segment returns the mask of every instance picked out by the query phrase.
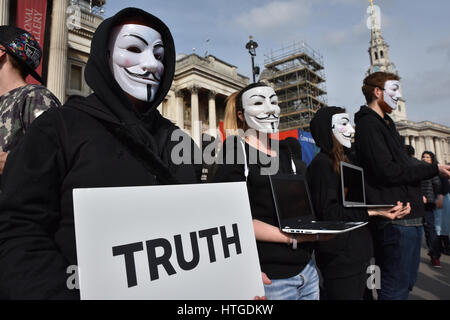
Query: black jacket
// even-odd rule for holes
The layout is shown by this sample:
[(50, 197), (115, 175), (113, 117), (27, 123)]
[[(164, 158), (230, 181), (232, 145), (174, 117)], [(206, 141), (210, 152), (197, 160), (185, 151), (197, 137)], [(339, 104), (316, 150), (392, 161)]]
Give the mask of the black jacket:
[[(311, 131), (316, 144), (321, 148), (321, 152), (317, 154), (308, 167), (306, 174), (315, 213), (319, 221), (369, 221), (369, 216), (366, 208), (345, 208), (342, 203), (340, 176), (334, 171), (332, 159), (329, 154), (333, 147), (331, 121), (333, 115), (344, 112), (342, 108), (330, 107), (318, 110), (311, 124)], [(341, 278), (351, 276), (365, 271), (373, 254), (373, 247), (371, 235), (368, 227), (363, 227), (356, 230), (342, 234), (331, 240), (317, 243), (315, 253), (317, 265), (325, 279)]]
[[(72, 190), (76, 188), (135, 186), (175, 183), (197, 183), (201, 169), (188, 164), (177, 166), (172, 163), (170, 153), (177, 142), (171, 141), (171, 133), (177, 128), (157, 112), (156, 108), (167, 93), (172, 81), (175, 62), (175, 50), (169, 30), (156, 18), (138, 9), (125, 9), (102, 23), (94, 35), (90, 58), (86, 68), (86, 80), (95, 93), (87, 98), (78, 97), (70, 100), (63, 107), (50, 110), (35, 120), (19, 146), (8, 157), (3, 178), (3, 192), (0, 198), (0, 294), (9, 298), (17, 299), (78, 298), (78, 290), (67, 290), (66, 282), (69, 276), (66, 272), (68, 266), (77, 264), (75, 242)], [(122, 16), (141, 15), (148, 19), (162, 35), (166, 52), (165, 60), (166, 72), (156, 97), (144, 114), (136, 113), (127, 97), (113, 78), (107, 62), (106, 44), (111, 29)], [(188, 139), (190, 147), (194, 148), (193, 140)]]
[[(316, 262), (324, 278), (341, 278), (357, 274), (365, 271), (373, 254), (373, 247), (371, 235), (367, 226), (353, 231), (342, 234), (331, 240), (317, 243), (316, 248)], [(307, 168), (307, 179), (316, 216), (319, 221), (369, 221), (369, 216), (366, 208), (345, 208), (342, 202), (340, 176), (334, 171), (331, 159), (325, 152), (319, 152)]]
[[(310, 261), (312, 252), (312, 243), (301, 243), (296, 250), (284, 243), (277, 243), (257, 241), (257, 246), (260, 263), (262, 271), (265, 272), (270, 279), (286, 279), (298, 275)], [(275, 209), (272, 192), (268, 176), (261, 174), (261, 170), (265, 168), (264, 163), (267, 163), (266, 155), (258, 151), (246, 143), (244, 143), (248, 165), (249, 173), (248, 171), (247, 185), (250, 205), (253, 218), (279, 228), (278, 218)], [(230, 157), (230, 161), (224, 164), (218, 165), (214, 178), (214, 182), (227, 182), (246, 181), (244, 170), (244, 156), (241, 142), (241, 138), (234, 136), (227, 138), (219, 155), (219, 159), (226, 159), (227, 155)], [(293, 138), (289, 138), (283, 141), (280, 141), (278, 158), (279, 160), (279, 169), (277, 174), (289, 174), (293, 173), (291, 162), (291, 158), (295, 165), (297, 174), (304, 174), (306, 166), (302, 160), (301, 145)], [(257, 163), (251, 160), (251, 154), (258, 154)], [(230, 154), (234, 156), (234, 161), (231, 159)]]
[(421, 188), (422, 194), (427, 200), (426, 206), (424, 207), (431, 206), (429, 205), (434, 206), (436, 201), (436, 198), (441, 188), (441, 180), (439, 176), (434, 176), (433, 178), (421, 181)]
[(424, 163), (416, 164), (411, 160), (406, 152), (403, 140), (399, 134), (392, 120), (387, 114), (384, 119), (371, 109), (366, 106), (362, 106), (355, 116), (356, 131), (355, 140), (356, 155), (360, 164), (364, 168), (366, 187), (366, 199), (369, 204), (381, 204), (390, 203), (394, 204), (398, 201), (411, 202), (412, 212), (404, 219), (410, 219), (422, 217), (424, 213), (424, 206), (419, 183), (424, 179), (428, 179), (439, 174), (437, 165), (432, 165)]

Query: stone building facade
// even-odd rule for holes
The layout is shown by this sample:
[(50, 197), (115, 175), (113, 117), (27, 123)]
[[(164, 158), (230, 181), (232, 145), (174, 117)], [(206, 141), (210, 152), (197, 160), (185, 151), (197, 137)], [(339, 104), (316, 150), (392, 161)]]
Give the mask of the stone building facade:
[(163, 116), (164, 116), (191, 135), (195, 142), (200, 146), (202, 134), (207, 134), (215, 138), (218, 136), (219, 123), (224, 120), (226, 98), (233, 93), (240, 90), (249, 84), (249, 78), (239, 74), (236, 67), (211, 55), (205, 57), (201, 57), (196, 54), (180, 55), (177, 58), (175, 76), (171, 89), (159, 109)]

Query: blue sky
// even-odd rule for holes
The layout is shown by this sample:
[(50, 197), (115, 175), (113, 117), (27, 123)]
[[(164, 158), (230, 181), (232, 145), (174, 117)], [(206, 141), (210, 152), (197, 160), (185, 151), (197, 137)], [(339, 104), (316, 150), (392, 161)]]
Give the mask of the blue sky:
[[(371, 31), (366, 27), (368, 0), (229, 0), (225, 1), (211, 0), (133, 0), (127, 1), (107, 0), (104, 17), (109, 17), (127, 5), (143, 9), (157, 16), (168, 25), (174, 36), (177, 53), (196, 53), (203, 56), (206, 50), (206, 40), (210, 39), (208, 46), (208, 53), (238, 67), (238, 73), (251, 77), (250, 57), (245, 47), (251, 34), (258, 43), (256, 62), (262, 69), (264, 64), (264, 54), (290, 44), (294, 41), (305, 41), (324, 56), (329, 105), (345, 106), (350, 113), (355, 113), (364, 102), (360, 87), (369, 65), (368, 49)], [(375, 4), (380, 6), (382, 15), (382, 33), (390, 48), (390, 59), (396, 65), (402, 80), (404, 97), (407, 101), (408, 120), (417, 121), (427, 120), (450, 126), (450, 0), (413, 1), (407, 0), (374, 0)]]

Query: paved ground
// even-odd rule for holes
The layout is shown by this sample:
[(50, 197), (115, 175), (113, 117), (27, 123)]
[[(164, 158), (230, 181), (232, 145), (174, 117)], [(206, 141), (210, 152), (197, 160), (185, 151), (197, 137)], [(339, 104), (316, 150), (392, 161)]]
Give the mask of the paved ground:
[(419, 270), (418, 280), (414, 289), (410, 295), (409, 300), (450, 300), (450, 256), (442, 255), (441, 260), (442, 269), (431, 268), (429, 256), (427, 254), (426, 246), (423, 242), (421, 254), (421, 262)]

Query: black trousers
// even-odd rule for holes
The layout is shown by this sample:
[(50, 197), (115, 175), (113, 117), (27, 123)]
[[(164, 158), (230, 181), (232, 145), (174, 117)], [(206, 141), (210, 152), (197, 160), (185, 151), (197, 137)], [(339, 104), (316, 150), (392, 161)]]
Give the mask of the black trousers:
[(332, 279), (323, 279), (323, 288), (324, 300), (363, 300), (364, 295), (367, 284), (368, 274), (364, 272), (344, 278)]
[(441, 255), (440, 244), (439, 240), (436, 233), (435, 226), (435, 220), (433, 208), (430, 206), (425, 206), (424, 225), (425, 236), (427, 245), (429, 249), (428, 255), (432, 258), (439, 259)]

